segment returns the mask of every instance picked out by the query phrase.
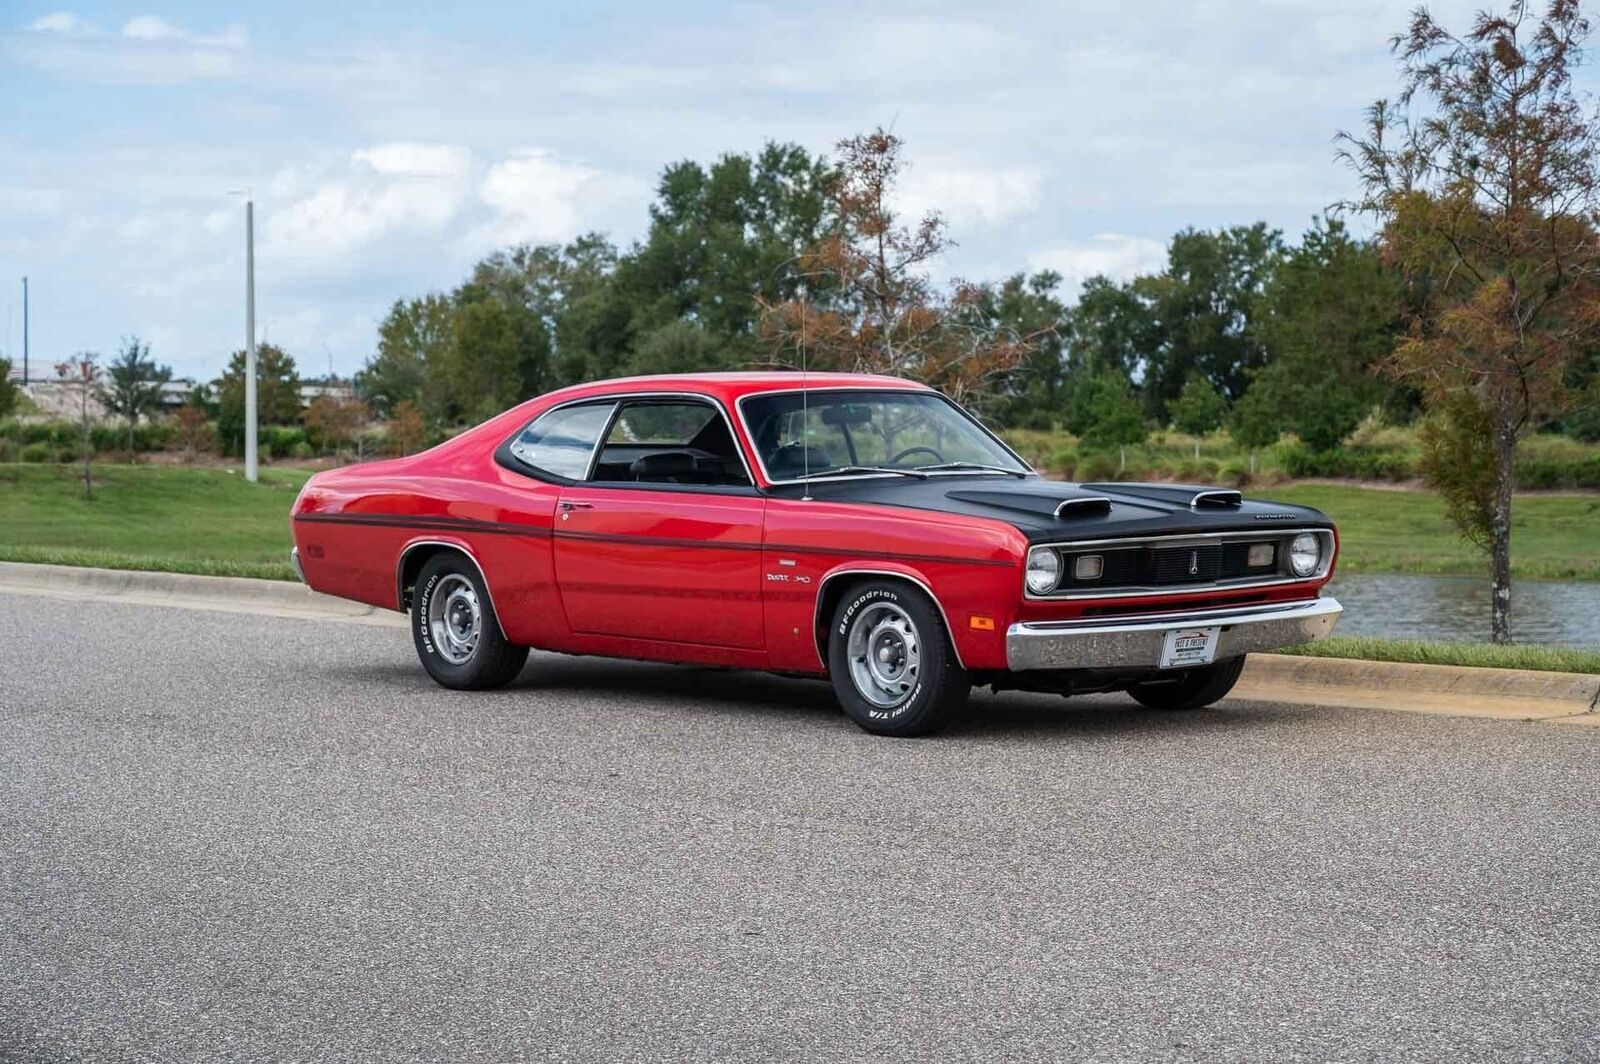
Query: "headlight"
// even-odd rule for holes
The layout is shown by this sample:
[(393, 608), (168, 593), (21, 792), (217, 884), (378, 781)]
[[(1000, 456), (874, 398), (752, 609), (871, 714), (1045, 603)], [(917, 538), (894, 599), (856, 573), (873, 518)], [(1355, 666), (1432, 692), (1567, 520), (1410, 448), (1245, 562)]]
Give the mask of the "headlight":
[(1311, 533), (1303, 533), (1296, 536), (1291, 543), (1289, 552), (1290, 564), (1295, 575), (1303, 577), (1311, 575), (1319, 566), (1322, 550), (1321, 537)]
[(1061, 570), (1061, 562), (1055, 551), (1045, 547), (1031, 549), (1028, 556), (1025, 580), (1028, 590), (1035, 594), (1045, 594), (1054, 589), (1059, 581)]

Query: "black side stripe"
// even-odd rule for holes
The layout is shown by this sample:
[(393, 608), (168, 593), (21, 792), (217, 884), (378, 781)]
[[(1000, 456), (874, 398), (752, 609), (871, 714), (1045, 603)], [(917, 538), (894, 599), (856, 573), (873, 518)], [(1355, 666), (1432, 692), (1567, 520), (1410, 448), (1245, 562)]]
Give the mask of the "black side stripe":
[(536, 526), (502, 522), (494, 522), (439, 516), (360, 514), (306, 514), (295, 516), (294, 520), (309, 523), (344, 524), (435, 531), (450, 531), (546, 538), (552, 534), (549, 529)]
[(1013, 567), (1014, 563), (1005, 560), (968, 558), (952, 556), (832, 547), (739, 541), (691, 540), (675, 538), (544, 529), (536, 526), (435, 516), (356, 514), (307, 514), (295, 516), (294, 520), (310, 523), (347, 524), (420, 530), (522, 536), (532, 538), (554, 537), (568, 540), (691, 549), (709, 549), (735, 551), (763, 551), (897, 561), (972, 565), (992, 567)]

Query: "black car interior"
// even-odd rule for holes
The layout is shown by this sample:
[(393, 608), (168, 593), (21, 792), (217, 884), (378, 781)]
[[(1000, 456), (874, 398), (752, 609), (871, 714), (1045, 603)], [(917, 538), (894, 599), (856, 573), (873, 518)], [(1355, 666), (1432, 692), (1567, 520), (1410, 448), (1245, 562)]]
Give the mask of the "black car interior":
[(751, 482), (725, 418), (708, 407), (709, 418), (693, 436), (681, 443), (611, 443), (609, 437), (599, 456), (591, 480), (601, 482), (750, 486)]

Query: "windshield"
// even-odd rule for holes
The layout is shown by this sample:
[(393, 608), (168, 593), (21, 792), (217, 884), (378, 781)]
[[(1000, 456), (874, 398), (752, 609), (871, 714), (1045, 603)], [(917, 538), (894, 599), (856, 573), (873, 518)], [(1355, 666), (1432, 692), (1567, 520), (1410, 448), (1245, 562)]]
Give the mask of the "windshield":
[(779, 481), (849, 469), (912, 470), (948, 466), (950, 472), (972, 472), (971, 466), (989, 466), (1015, 475), (1028, 471), (1008, 450), (961, 409), (938, 394), (900, 391), (814, 390), (752, 395), (739, 404), (769, 479)]

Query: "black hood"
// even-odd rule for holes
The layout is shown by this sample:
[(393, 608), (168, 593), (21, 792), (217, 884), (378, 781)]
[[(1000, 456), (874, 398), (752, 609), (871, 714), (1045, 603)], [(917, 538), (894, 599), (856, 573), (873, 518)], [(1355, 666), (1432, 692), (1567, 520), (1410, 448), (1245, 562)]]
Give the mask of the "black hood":
[[(1332, 522), (1316, 508), (1246, 499), (1233, 489), (1164, 484), (1075, 484), (998, 475), (935, 475), (924, 478), (867, 476), (812, 482), (809, 493), (817, 499), (894, 506), (974, 516), (1004, 521), (1018, 528), (1032, 542), (1056, 542), (1137, 536), (1300, 527), (1332, 528)], [(798, 497), (804, 492), (800, 485), (786, 485), (772, 490), (785, 497)]]

